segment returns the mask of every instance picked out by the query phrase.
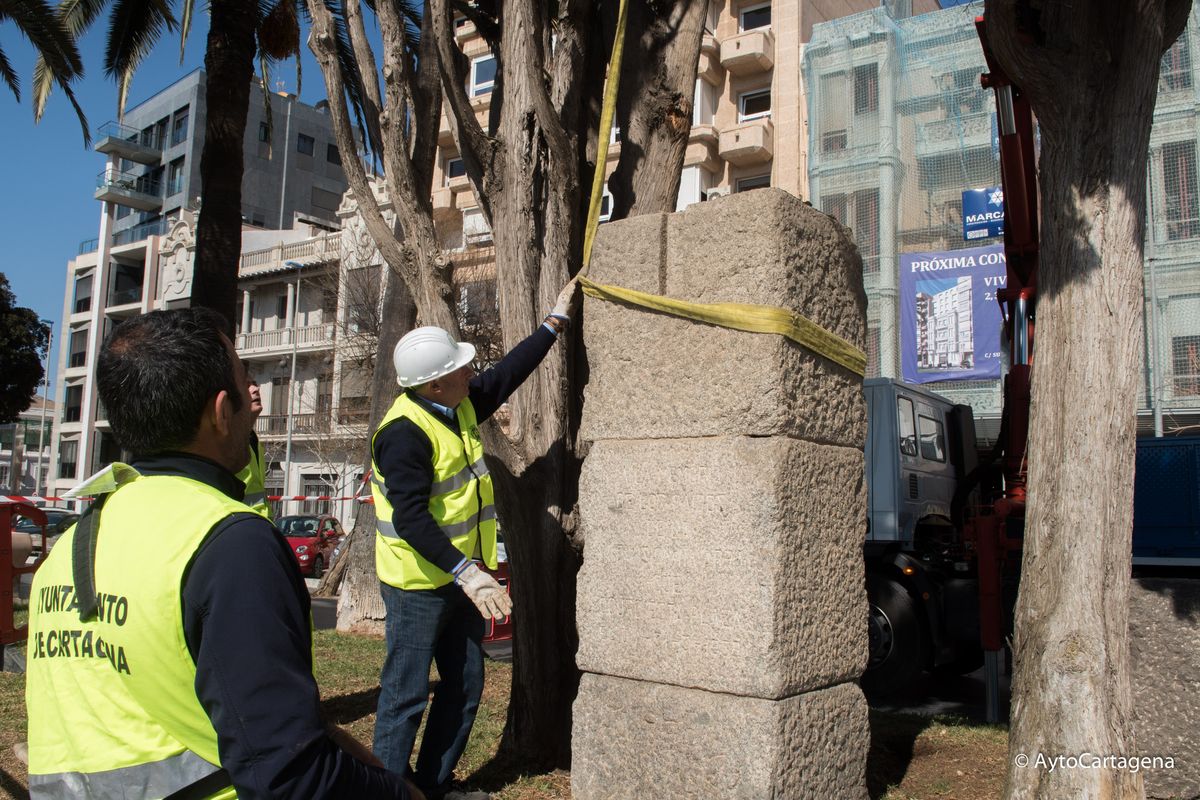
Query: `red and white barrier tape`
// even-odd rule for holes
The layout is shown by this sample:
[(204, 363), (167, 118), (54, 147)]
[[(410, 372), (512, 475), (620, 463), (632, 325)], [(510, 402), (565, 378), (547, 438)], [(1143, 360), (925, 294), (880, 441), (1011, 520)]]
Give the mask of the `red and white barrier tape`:
[(77, 500), (88, 499), (86, 498), (70, 497), (38, 496), (21, 496), (7, 495), (5, 496), (0, 496), (0, 500), (5, 500), (15, 502), (25, 502), (29, 503), (46, 502), (72, 502)]
[[(266, 496), (267, 501), (343, 501), (354, 500), (366, 503), (373, 502), (373, 498), (368, 494), (364, 496), (364, 491), (368, 483), (371, 473), (367, 471), (357, 489), (356, 494), (352, 496), (309, 496), (305, 495), (289, 496)], [(0, 499), (15, 502), (72, 502), (78, 500), (90, 500), (90, 498), (72, 497), (3, 495)]]

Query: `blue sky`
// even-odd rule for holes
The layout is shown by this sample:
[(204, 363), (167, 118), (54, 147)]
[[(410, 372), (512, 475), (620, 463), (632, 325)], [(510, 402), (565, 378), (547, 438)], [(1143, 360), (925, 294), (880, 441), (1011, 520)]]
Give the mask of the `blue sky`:
[[(104, 168), (105, 156), (83, 146), (80, 126), (71, 106), (58, 91), (52, 96), (42, 121), (35, 126), (28, 94), (35, 54), (11, 23), (0, 23), (0, 43), (21, 79), (22, 99), (19, 104), (6, 87), (0, 86), (0, 151), (7, 153), (4, 187), (0, 190), (0, 239), (5, 257), (0, 269), (7, 277), (19, 305), (28, 307), (54, 324), (55, 338), (59, 336), (67, 262), (77, 254), (80, 241), (97, 237), (102, 204), (94, 199), (95, 177)], [(203, 64), (209, 16), (197, 10), (182, 65), (179, 60), (179, 33), (166, 33), (132, 80), (128, 106), (132, 107)], [(75, 85), (75, 94), (85, 112), (93, 132), (105, 122), (116, 118), (116, 84), (103, 74), (103, 54), (108, 21), (101, 19), (79, 44), (86, 74)], [(312, 104), (325, 95), (321, 73), (307, 47), (303, 46), (303, 99)], [(279, 79), (287, 90), (295, 91), (295, 62), (282, 62), (269, 80), (273, 89)], [(49, 367), (52, 379), (56, 368), (57, 339)]]

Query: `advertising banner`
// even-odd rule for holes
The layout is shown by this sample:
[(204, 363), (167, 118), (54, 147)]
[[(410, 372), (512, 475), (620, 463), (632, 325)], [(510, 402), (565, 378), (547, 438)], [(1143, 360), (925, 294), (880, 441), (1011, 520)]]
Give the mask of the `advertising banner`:
[(963, 236), (966, 241), (1002, 236), (1004, 231), (1003, 189), (997, 186), (974, 190), (966, 190), (962, 192), (962, 210)]
[(945, 251), (900, 254), (901, 359), (903, 380), (912, 383), (995, 379), (1001, 376), (1001, 315), (995, 294), (1006, 285), (1006, 261), (1002, 245)]

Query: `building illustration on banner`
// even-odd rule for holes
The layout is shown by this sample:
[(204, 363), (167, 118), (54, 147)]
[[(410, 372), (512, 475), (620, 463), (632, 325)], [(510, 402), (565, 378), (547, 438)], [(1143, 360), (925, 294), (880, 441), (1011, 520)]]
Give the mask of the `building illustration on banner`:
[(918, 371), (939, 370), (972, 370), (974, 366), (974, 346), (972, 288), (972, 276), (964, 275), (954, 279), (928, 278), (916, 281), (915, 307), (916, 319), (916, 357)]
[(959, 250), (901, 254), (901, 314), (902, 374), (905, 381), (915, 383), (995, 379), (1001, 374), (1000, 347), (1001, 313), (995, 295), (1006, 283), (1006, 266), (1002, 245)]

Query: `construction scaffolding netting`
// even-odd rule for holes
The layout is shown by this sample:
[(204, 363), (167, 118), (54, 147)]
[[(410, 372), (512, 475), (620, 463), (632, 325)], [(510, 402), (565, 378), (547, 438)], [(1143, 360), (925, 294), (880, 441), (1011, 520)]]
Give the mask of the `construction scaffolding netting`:
[[(973, 20), (984, 11), (980, 2), (909, 17), (897, 17), (888, 6), (816, 25), (802, 59), (809, 122), (809, 190), (813, 204), (851, 228), (862, 255), (868, 306), (868, 373), (925, 383), (943, 396), (973, 406), (985, 439), (993, 434), (1001, 405), (1000, 380), (1008, 364), (1000, 338), (996, 288), (1003, 285), (1002, 237), (991, 213), (1000, 203), (999, 139), (992, 92), (981, 87), (980, 74), (987, 70)], [(1198, 85), (1192, 55), (1200, 29), (1194, 9), (1186, 31), (1163, 58), (1147, 176), (1145, 387), (1139, 410), (1140, 428), (1168, 432), (1200, 422), (1200, 182), (1197, 175)]]

